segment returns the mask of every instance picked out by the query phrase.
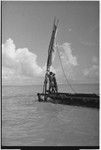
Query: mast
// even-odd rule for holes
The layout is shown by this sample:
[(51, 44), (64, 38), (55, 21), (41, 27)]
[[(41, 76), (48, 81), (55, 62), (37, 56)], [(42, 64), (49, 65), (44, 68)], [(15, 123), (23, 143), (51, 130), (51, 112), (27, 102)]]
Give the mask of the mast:
[(53, 28), (51, 37), (48, 51), (48, 56), (47, 63), (47, 67), (46, 71), (50, 71), (50, 67), (52, 64), (52, 54), (54, 51), (54, 44), (55, 38), (57, 27), (59, 20), (56, 20), (56, 18), (54, 18)]
[(54, 17), (53, 28), (52, 32), (49, 46), (48, 51), (48, 56), (46, 70), (45, 78), (44, 82), (43, 93), (45, 94), (44, 101), (46, 98), (47, 85), (48, 81), (48, 73), (50, 72), (50, 68), (52, 64), (52, 54), (54, 51), (54, 45), (55, 37), (56, 33), (59, 20), (55, 20), (57, 19), (55, 18)]

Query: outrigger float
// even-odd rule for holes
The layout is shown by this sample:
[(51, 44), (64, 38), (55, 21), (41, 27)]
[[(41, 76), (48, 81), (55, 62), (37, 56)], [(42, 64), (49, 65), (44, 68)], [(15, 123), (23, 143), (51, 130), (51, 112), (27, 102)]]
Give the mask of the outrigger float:
[(91, 94), (87, 93), (89, 94), (83, 93), (62, 93), (58, 92), (57, 88), (58, 88), (55, 78), (53, 79), (54, 81), (52, 85), (52, 80), (49, 78), (51, 78), (50, 73), (53, 73), (50, 70), (50, 68), (52, 64), (52, 53), (53, 53), (55, 48), (54, 44), (55, 38), (56, 33), (59, 20), (54, 19), (53, 29), (50, 42), (48, 51), (48, 55), (46, 71), (44, 83), (43, 88), (43, 92), (41, 93), (37, 93), (39, 103), (40, 102), (50, 102), (56, 104), (72, 105), (76, 106), (91, 107), (95, 108), (99, 108), (99, 96), (96, 94)]

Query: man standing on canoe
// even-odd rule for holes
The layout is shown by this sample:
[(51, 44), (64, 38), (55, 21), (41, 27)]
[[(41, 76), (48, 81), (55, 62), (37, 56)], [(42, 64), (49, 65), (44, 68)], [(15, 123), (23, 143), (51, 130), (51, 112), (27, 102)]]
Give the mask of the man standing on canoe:
[(58, 92), (56, 79), (55, 76), (56, 75), (52, 72), (50, 72), (49, 77), (49, 92), (54, 93)]

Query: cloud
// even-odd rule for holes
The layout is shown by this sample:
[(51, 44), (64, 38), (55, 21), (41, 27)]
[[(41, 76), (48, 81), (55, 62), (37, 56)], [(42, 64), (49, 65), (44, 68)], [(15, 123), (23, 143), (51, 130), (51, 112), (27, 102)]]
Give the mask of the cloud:
[(99, 77), (99, 62), (97, 57), (95, 56), (93, 56), (91, 62), (92, 60), (92, 64), (91, 67), (87, 68), (85, 68), (83, 72), (84, 76), (89, 77)]
[[(37, 62), (37, 56), (36, 54), (29, 51), (28, 48), (22, 48), (16, 49), (16, 47), (12, 39), (8, 39), (2, 46), (2, 75), (3, 79), (12, 79), (10, 80), (17, 79), (35, 79), (35, 80), (41, 77), (44, 77), (46, 69), (46, 64), (42, 67), (39, 66)], [(75, 74), (74, 71), (74, 67), (78, 65), (77, 58), (77, 57), (72, 54), (72, 51), (70, 43), (65, 43), (59, 46), (58, 45), (60, 55), (65, 72), (67, 78), (74, 79)], [(60, 64), (56, 69), (52, 66), (51, 66), (50, 70), (54, 72), (58, 77), (59, 75), (61, 79), (63, 76), (63, 74), (62, 69), (60, 72), (60, 66), (61, 68)], [(55, 49), (55, 53), (53, 55), (53, 61), (56, 55), (56, 45)]]
[(5, 44), (2, 45), (2, 60), (3, 72), (2, 76), (5, 78), (9, 78), (13, 76), (25, 76), (29, 77), (38, 76), (42, 76), (43, 72), (43, 70), (37, 63), (37, 55), (31, 52), (26, 48), (22, 48), (16, 49), (15, 45), (12, 39), (8, 39)]
[[(67, 78), (71, 79), (75, 79), (75, 74), (74, 69), (77, 65), (78, 67), (77, 57), (72, 54), (72, 50), (71, 45), (70, 43), (64, 43), (61, 45), (57, 45), (57, 47), (61, 60), (63, 68)], [(61, 72), (59, 66), (56, 70), (61, 77), (63, 74), (63, 72)]]
[(60, 54), (61, 58), (65, 61), (65, 63), (73, 66), (77, 66), (78, 65), (77, 61), (77, 57), (75, 56), (73, 56), (72, 51), (71, 44), (69, 43), (66, 43), (62, 44), (60, 47), (59, 45), (60, 49)]
[(84, 69), (83, 73), (84, 73), (85, 76), (92, 77), (98, 77), (99, 75), (99, 66), (97, 65), (93, 65), (89, 68)]
[(3, 78), (8, 79), (8, 78), (12, 78), (13, 75), (14, 77), (15, 71), (15, 70), (9, 68), (3, 67), (2, 74)]

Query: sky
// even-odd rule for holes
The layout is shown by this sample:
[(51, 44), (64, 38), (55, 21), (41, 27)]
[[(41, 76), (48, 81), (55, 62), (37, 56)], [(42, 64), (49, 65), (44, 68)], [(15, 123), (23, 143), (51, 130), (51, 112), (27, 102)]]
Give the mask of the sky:
[(55, 57), (52, 65), (51, 70), (56, 73), (57, 83), (65, 83), (66, 81), (65, 77), (62, 70), (60, 60), (57, 52), (59, 52), (64, 71), (67, 78), (71, 83), (99, 83), (99, 2), (95, 1), (49, 1), (43, 1), (45, 2), (39, 1), (7, 1), (2, 3), (2, 75), (3, 83), (12, 84), (38, 84), (43, 83), (45, 73), (48, 50), (53, 24), (54, 17), (59, 18), (59, 23), (58, 27), (57, 34), (55, 41)]

